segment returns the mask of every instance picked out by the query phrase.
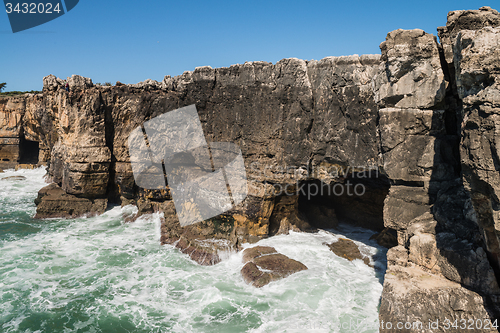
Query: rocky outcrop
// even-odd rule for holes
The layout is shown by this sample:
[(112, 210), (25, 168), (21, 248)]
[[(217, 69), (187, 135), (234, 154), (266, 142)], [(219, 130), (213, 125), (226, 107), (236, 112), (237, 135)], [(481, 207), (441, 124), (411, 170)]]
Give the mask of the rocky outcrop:
[[(381, 109), (381, 132), (382, 148), (405, 147), (397, 155), (394, 174), (401, 178), (400, 185), (392, 186), (384, 208), (385, 225), (398, 230), (398, 246), (388, 251), (389, 264), (384, 285), (380, 314), (380, 320), (396, 322), (434, 321), (444, 317), (454, 320), (473, 320), (477, 318), (498, 318), (498, 303), (500, 292), (498, 285), (499, 249), (494, 220), (495, 193), (497, 175), (494, 142), (495, 130), (494, 119), (483, 120), (494, 113), (498, 91), (494, 84), (498, 64), (496, 29), (488, 26), (499, 24), (500, 15), (494, 10), (484, 7), (477, 11), (450, 12), (446, 27), (439, 28), (441, 43), (436, 45), (442, 59), (433, 52), (434, 63), (441, 59), (443, 73), (439, 76), (445, 80), (446, 91), (441, 101), (436, 99), (430, 110), (392, 110), (413, 115), (389, 119)], [(389, 163), (389, 179), (394, 177)], [(430, 90), (429, 100), (436, 95)], [(396, 129), (385, 134), (386, 128)], [(423, 332), (432, 331), (424, 326)], [(394, 124), (400, 124), (402, 131)], [(416, 131), (416, 137), (409, 139)]]
[[(17, 164), (22, 156), (22, 140), (38, 143), (37, 160), (49, 163), (48, 173), (54, 184), (40, 192), (37, 217), (72, 216), (101, 212), (106, 201), (139, 206), (138, 215), (156, 212), (163, 213), (162, 242), (172, 244), (201, 264), (214, 264), (220, 261), (226, 251), (239, 248), (241, 243), (295, 230), (335, 227), (339, 221), (350, 221), (390, 235), (397, 234), (397, 247), (390, 250), (390, 264), (386, 275), (380, 319), (407, 322), (419, 317), (431, 319), (441, 313), (455, 313), (454, 318), (473, 319), (477, 316), (495, 316), (498, 309), (500, 270), (500, 243), (498, 239), (500, 202), (498, 192), (500, 188), (497, 128), (500, 102), (498, 73), (499, 13), (484, 6), (481, 10), (450, 12), (446, 27), (439, 28), (440, 41), (421, 30), (397, 30), (389, 33), (381, 46), (382, 55), (330, 57), (317, 61), (285, 59), (275, 64), (254, 62), (222, 68), (201, 67), (176, 77), (165, 77), (162, 83), (150, 80), (134, 85), (99, 86), (77, 75), (67, 79), (71, 91), (65, 91), (62, 80), (52, 76), (45, 77), (43, 94), (0, 99), (1, 142), (0, 155)], [(222, 216), (185, 227), (179, 224), (169, 189), (146, 189), (138, 187), (133, 176), (127, 142), (130, 133), (147, 121), (165, 113), (192, 104), (196, 105), (207, 142), (233, 142), (241, 148), (248, 179), (248, 197)], [(248, 276), (261, 277), (260, 273), (248, 265)], [(457, 297), (465, 299), (457, 305), (451, 301)], [(435, 281), (435, 288), (421, 281)]]
[[(397, 186), (392, 186), (384, 207), (384, 224), (397, 230), (399, 246), (390, 250), (388, 254), (389, 265), (384, 286), (380, 315), (380, 320), (408, 322), (435, 320), (442, 317), (444, 313), (450, 313), (450, 318), (471, 320), (480, 316), (494, 319), (498, 312), (497, 302), (499, 292), (496, 271), (495, 250), (491, 245), (491, 223), (481, 223), (481, 218), (468, 179), (478, 171), (465, 170), (463, 159), (471, 155), (464, 153), (460, 139), (470, 135), (464, 126), (460, 126), (467, 104), (463, 91), (464, 81), (456, 64), (461, 57), (450, 58), (446, 50), (451, 39), (471, 32), (459, 32), (462, 26), (481, 28), (498, 12), (484, 8), (479, 11), (449, 13), (447, 28), (440, 28), (441, 45), (436, 43), (426, 62), (430, 65), (439, 63), (443, 64), (429, 84), (439, 78), (443, 84), (439, 85), (442, 89), (426, 91), (427, 99), (435, 102), (425, 105), (426, 110), (417, 104), (406, 104), (400, 109), (382, 109), (380, 121), (381, 138), (384, 162), (389, 178), (398, 179)], [(425, 48), (414, 44), (425, 42), (415, 37), (416, 33), (402, 32), (412, 36), (403, 50), (410, 49), (419, 50)], [(391, 67), (389, 55), (386, 60), (387, 66), (379, 72), (390, 77), (401, 70), (397, 67)], [(484, 77), (477, 76), (470, 80), (469, 92), (484, 86)], [(416, 82), (421, 71), (417, 64), (412, 70)], [(451, 298), (462, 297), (460, 305), (455, 306)], [(456, 63), (451, 71), (446, 62)], [(388, 106), (381, 98), (380, 107)], [(423, 280), (431, 281), (429, 285), (418, 282)], [(383, 53), (386, 46), (387, 42), (381, 46)], [(389, 34), (388, 39), (397, 38)], [(462, 180), (462, 175), (465, 181), (465, 189)]]
[(25, 108), (25, 103), (24, 99), (2, 98), (0, 101), (0, 135), (1, 139), (0, 154), (0, 159), (1, 163), (4, 168), (14, 167), (19, 161), (20, 157), (19, 150), (19, 146), (21, 131), (21, 116)]
[(381, 68), (374, 81), (375, 87), (375, 99), (383, 109), (393, 107), (406, 109), (411, 108), (427, 109), (435, 106), (444, 99), (446, 86), (439, 56), (439, 49), (436, 37), (419, 29), (411, 30), (398, 29), (389, 33), (385, 41), (380, 46), (382, 53), (382, 61)]
[(286, 277), (292, 274), (303, 270), (307, 270), (307, 267), (301, 263), (277, 252), (273, 247), (259, 246), (254, 247), (243, 250), (243, 263), (245, 264), (241, 270), (241, 274), (246, 282), (260, 288), (269, 283)]
[(456, 41), (456, 38), (460, 32), (467, 30), (479, 30), (485, 27), (495, 27), (500, 26), (500, 18), (497, 11), (489, 7), (485, 6), (477, 10), (464, 10), (452, 11), (448, 13), (446, 26), (438, 27), (438, 34), (443, 48), (445, 60), (449, 64), (454, 64), (454, 54), (453, 47)]
[(107, 199), (99, 199), (91, 200), (86, 198), (82, 198), (69, 194), (56, 184), (53, 183), (39, 191), (37, 199), (34, 200), (37, 205), (37, 212), (34, 218), (54, 218), (56, 217), (71, 218), (83, 216), (93, 216), (103, 214), (107, 207)]
[[(500, 204), (499, 193), (500, 189), (499, 160), (500, 89), (500, 74), (498, 61), (500, 54), (498, 47), (500, 40), (500, 28), (485, 27), (478, 30), (463, 30), (457, 35), (454, 47), (454, 62), (458, 94), (463, 102), (463, 107), (461, 111), (461, 126), (463, 135), (460, 147), (461, 162), (466, 189), (470, 192), (478, 223), (483, 231), (487, 246), (498, 273), (500, 273), (500, 244), (497, 233), (500, 225)], [(488, 17), (492, 15), (492, 11), (487, 10)], [(496, 18), (500, 21), (500, 14), (496, 13)]]
[(494, 309), (485, 307), (486, 300), (480, 294), (465, 288), (460, 284), (449, 280), (438, 274), (434, 274), (417, 266), (409, 265), (406, 250), (403, 246), (398, 246), (389, 250), (387, 255), (389, 267), (384, 280), (384, 291), (382, 295), (380, 307), (380, 319), (381, 331), (396, 332), (445, 332), (452, 331), (466, 323), (465, 327), (469, 327), (475, 332), (497, 332), (493, 325), (499, 309)]
[(366, 265), (371, 266), (370, 261), (368, 257), (362, 255), (357, 245), (352, 241), (344, 238), (340, 238), (337, 242), (334, 242), (330, 244), (327, 244), (331, 251), (335, 253), (338, 256), (346, 259), (350, 261), (357, 259), (362, 260)]

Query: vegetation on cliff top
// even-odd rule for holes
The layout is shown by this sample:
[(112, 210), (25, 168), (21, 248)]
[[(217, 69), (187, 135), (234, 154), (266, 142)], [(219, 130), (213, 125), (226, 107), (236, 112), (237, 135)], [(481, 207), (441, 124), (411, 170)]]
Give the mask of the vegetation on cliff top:
[(41, 93), (41, 91), (33, 91), (35, 90), (27, 91), (18, 91), (2, 92), (2, 91), (7, 85), (7, 83), (3, 82), (5, 83), (0, 83), (0, 96), (13, 96), (20, 95), (28, 93), (37, 94), (37, 93)]

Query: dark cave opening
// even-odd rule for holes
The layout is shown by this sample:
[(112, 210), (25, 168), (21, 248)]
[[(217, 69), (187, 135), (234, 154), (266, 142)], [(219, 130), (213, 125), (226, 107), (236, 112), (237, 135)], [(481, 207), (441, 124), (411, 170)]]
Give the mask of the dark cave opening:
[(39, 160), (39, 142), (35, 141), (26, 140), (23, 134), (20, 139), (19, 148), (19, 164), (38, 164)]
[[(346, 258), (356, 258), (354, 252), (361, 251), (359, 245), (353, 244), (350, 240), (362, 243), (369, 246), (377, 246), (378, 250), (371, 258), (378, 279), (382, 285), (387, 267), (386, 258), (387, 249), (397, 245), (397, 231), (384, 227), (384, 202), (389, 192), (391, 183), (387, 177), (377, 171), (353, 173), (344, 178), (338, 178), (336, 182), (326, 183), (316, 179), (305, 181), (299, 184), (300, 188), (298, 200), (298, 211), (300, 218), (308, 222), (313, 230), (322, 229), (345, 236), (347, 240), (341, 237), (338, 241), (331, 244), (327, 244), (336, 255)], [(363, 261), (370, 266), (369, 260), (362, 254)]]
[(328, 184), (318, 180), (308, 180), (299, 184), (300, 188), (298, 202), (298, 210), (302, 217), (314, 228), (329, 229), (338, 227), (338, 222), (361, 227), (380, 232), (384, 229), (384, 222), (383, 215), (384, 201), (389, 191), (390, 186), (390, 182), (388, 178), (377, 171), (353, 173), (347, 177), (339, 179), (339, 181)]

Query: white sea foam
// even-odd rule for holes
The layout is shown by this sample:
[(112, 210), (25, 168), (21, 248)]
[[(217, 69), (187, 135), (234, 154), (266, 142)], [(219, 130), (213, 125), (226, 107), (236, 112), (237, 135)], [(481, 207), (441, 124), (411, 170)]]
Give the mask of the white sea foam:
[[(244, 283), (239, 271), (242, 267), (242, 253), (228, 253), (224, 261), (214, 266), (200, 266), (171, 246), (160, 246), (160, 216), (156, 214), (142, 217), (133, 223), (123, 223), (122, 213), (134, 211), (132, 206), (122, 208), (115, 207), (99, 217), (64, 220), (27, 221), (38, 228), (33, 231), (0, 238), (0, 332), (36, 331), (69, 332), (79, 330), (94, 332), (123, 331), (148, 332), (377, 332), (378, 319), (377, 308), (382, 288), (377, 271), (365, 265), (361, 260), (349, 261), (334, 255), (324, 243), (330, 243), (342, 236), (357, 240), (363, 254), (375, 257), (382, 270), (385, 255), (367, 239), (371, 233), (355, 228), (343, 228), (339, 235), (326, 231), (315, 233), (294, 233), (274, 237), (244, 246), (266, 245), (275, 247), (277, 251), (305, 264), (308, 269), (258, 289)], [(1, 213), (8, 215), (16, 210), (34, 213), (33, 200), (39, 188), (47, 184), (42, 181), (43, 170), (27, 170), (19, 172), (8, 171), (0, 176), (25, 175), (29, 180), (2, 184), (0, 191)], [(339, 325), (362, 321), (367, 325), (353, 329), (339, 329)]]

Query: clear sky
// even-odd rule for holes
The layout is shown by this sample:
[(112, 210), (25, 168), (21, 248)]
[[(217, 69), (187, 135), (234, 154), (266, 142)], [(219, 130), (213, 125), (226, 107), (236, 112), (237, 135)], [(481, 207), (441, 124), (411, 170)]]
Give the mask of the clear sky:
[(354, 54), (380, 54), (379, 46), (388, 32), (399, 28), (406, 29), (419, 28), (436, 35), (436, 28), (445, 24), (448, 11), (463, 9), (477, 9), (482, 6), (490, 6), (498, 10), (500, 6), (491, 1), (460, 0), (408, 1), (403, 0), (355, 1), (272, 1), (186, 1), (154, 0), (142, 1), (120, 0), (80, 0), (79, 4), (67, 14), (40, 26), (13, 34), (5, 11), (0, 12), (0, 82), (8, 82), (6, 91), (42, 90), (42, 77), (52, 74), (62, 78), (77, 74), (92, 78), (93, 82), (111, 82), (136, 83), (149, 78), (161, 81), (165, 75), (175, 76), (199, 66), (226, 67), (232, 64), (261, 60), (275, 63), (283, 58), (295, 57), (307, 60)]

